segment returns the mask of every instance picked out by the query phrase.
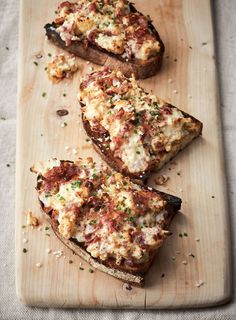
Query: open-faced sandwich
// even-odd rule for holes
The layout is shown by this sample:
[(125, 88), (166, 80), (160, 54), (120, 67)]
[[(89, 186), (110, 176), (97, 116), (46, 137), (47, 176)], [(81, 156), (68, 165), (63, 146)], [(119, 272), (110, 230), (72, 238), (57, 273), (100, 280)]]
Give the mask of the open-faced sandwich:
[(71, 53), (100, 65), (106, 66), (120, 70), (127, 76), (134, 74), (136, 78), (146, 78), (156, 74), (161, 65), (164, 50), (164, 46), (157, 31), (152, 24), (149, 18), (137, 11), (133, 5), (126, 0), (80, 0), (74, 3), (67, 1), (61, 3), (57, 10), (57, 16), (54, 22), (45, 26), (47, 37), (55, 44)]
[(168, 229), (174, 215), (181, 206), (181, 199), (155, 190), (148, 187), (137, 185), (128, 178), (102, 165), (97, 164), (90, 158), (73, 162), (53, 159), (45, 163), (39, 162), (30, 169), (38, 175), (36, 188), (42, 209), (50, 219), (52, 228), (61, 241), (95, 268), (115, 277), (130, 283), (138, 285), (143, 285), (143, 274), (149, 269), (158, 249), (170, 233)]
[(100, 153), (105, 161), (116, 170), (135, 179), (144, 179), (153, 171), (159, 170), (164, 164), (172, 158), (195, 138), (201, 134), (202, 128), (202, 123), (190, 115), (162, 100), (152, 93), (146, 93), (138, 84), (134, 78), (127, 78), (119, 71), (114, 71), (104, 68), (103, 70), (94, 72), (86, 76), (83, 80), (80, 86), (79, 98), (81, 106), (84, 127), (89, 137), (91, 138), (96, 150)]

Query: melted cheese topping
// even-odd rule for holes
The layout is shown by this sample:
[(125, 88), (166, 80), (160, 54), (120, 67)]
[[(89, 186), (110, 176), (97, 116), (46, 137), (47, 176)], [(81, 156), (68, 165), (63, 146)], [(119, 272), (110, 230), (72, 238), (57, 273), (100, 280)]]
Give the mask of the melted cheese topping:
[(82, 109), (85, 119), (90, 122), (91, 129), (98, 124), (109, 133), (110, 142), (109, 147), (116, 157), (120, 158), (131, 173), (140, 173), (146, 170), (152, 161), (159, 161), (164, 153), (168, 153), (188, 135), (191, 130), (194, 130), (194, 123), (191, 118), (185, 117), (180, 110), (170, 105), (156, 96), (145, 92), (138, 84), (134, 78), (128, 79), (119, 72), (105, 69), (87, 76), (82, 83), (80, 92), (78, 96), (83, 105)]
[(53, 82), (57, 82), (63, 79), (63, 78), (67, 78), (71, 77), (73, 73), (77, 71), (79, 67), (75, 57), (72, 55), (65, 55), (63, 52), (62, 54), (56, 55), (54, 56), (47, 66), (47, 71), (49, 79), (53, 81)]
[(81, 0), (75, 3), (64, 2), (57, 8), (58, 15), (55, 21), (57, 27), (57, 31), (62, 39), (68, 47), (73, 41), (81, 41), (86, 40), (106, 50), (115, 54), (123, 55), (124, 58), (128, 59), (137, 58), (135, 59), (147, 60), (151, 57), (157, 55), (160, 50), (160, 45), (155, 36), (149, 28), (148, 19), (140, 13), (132, 13), (130, 10), (128, 0)]
[[(63, 237), (67, 239), (73, 238), (83, 245), (86, 249), (94, 258), (98, 258), (105, 261), (110, 258), (114, 259), (117, 265), (127, 260), (136, 263), (143, 263), (148, 260), (150, 251), (157, 249), (162, 243), (166, 235), (166, 231), (162, 230), (165, 223), (165, 214), (169, 215), (165, 209), (167, 204), (158, 193), (150, 190), (144, 190), (140, 186), (133, 183), (130, 179), (112, 171), (106, 167), (97, 165), (90, 159), (84, 161), (80, 160), (75, 162), (59, 162), (55, 160), (48, 163), (34, 166), (34, 171), (40, 174), (40, 181), (39, 198), (46, 210), (53, 210), (53, 216), (58, 220), (58, 230)], [(54, 163), (54, 168), (50, 165)]]

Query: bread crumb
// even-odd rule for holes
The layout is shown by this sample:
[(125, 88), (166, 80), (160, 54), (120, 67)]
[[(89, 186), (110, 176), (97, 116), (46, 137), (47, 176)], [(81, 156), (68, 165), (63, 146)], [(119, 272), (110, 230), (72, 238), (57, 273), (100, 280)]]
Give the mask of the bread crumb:
[(47, 254), (49, 254), (53, 251), (51, 249), (47, 248), (46, 251)]
[(29, 240), (24, 238), (23, 241), (23, 243), (28, 243)]
[(38, 262), (37, 264), (36, 262), (36, 267), (39, 268), (43, 267), (42, 266), (42, 263)]
[(169, 84), (173, 83), (174, 80), (170, 78), (169, 80), (168, 78), (168, 82)]
[(65, 150), (68, 151), (69, 150), (69, 146), (65, 146)]
[(195, 238), (195, 241), (198, 242), (201, 240), (199, 238)]
[(52, 253), (56, 258), (57, 259), (58, 259), (64, 255), (63, 250), (60, 250), (56, 251), (52, 252)]
[(182, 264), (187, 265), (188, 263), (185, 259), (184, 261), (183, 259)]
[(75, 148), (72, 150), (73, 154), (77, 154), (78, 153), (76, 149)]
[(169, 177), (164, 175), (161, 175), (154, 179), (154, 182), (158, 185), (162, 185), (166, 183), (170, 178)]
[(194, 285), (197, 287), (202, 287), (200, 286), (204, 285), (205, 282), (201, 280)]
[(176, 89), (174, 90), (173, 91), (174, 94), (178, 94), (178, 92)]
[(130, 283), (124, 283), (123, 286), (123, 290), (126, 291), (131, 291), (132, 289), (132, 287)]
[(33, 216), (32, 211), (30, 210), (27, 215), (27, 225), (30, 226), (34, 227), (39, 225), (39, 221), (37, 217)]

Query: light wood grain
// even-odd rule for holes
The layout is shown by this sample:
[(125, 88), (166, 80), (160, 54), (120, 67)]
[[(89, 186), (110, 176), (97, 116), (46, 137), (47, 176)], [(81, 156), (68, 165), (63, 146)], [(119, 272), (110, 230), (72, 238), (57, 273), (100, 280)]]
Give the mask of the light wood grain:
[[(103, 308), (181, 308), (217, 305), (229, 301), (231, 290), (230, 271), (228, 214), (219, 104), (215, 62), (210, 0), (164, 0), (134, 1), (137, 8), (146, 14), (150, 14), (166, 46), (166, 51), (162, 71), (156, 76), (141, 82), (143, 86), (204, 122), (203, 137), (197, 140), (162, 170), (161, 174), (167, 174), (170, 178), (167, 186), (158, 188), (183, 198), (182, 212), (174, 219), (172, 226), (173, 234), (165, 243), (146, 278), (146, 288), (135, 288), (131, 291), (124, 291), (122, 282), (100, 272), (89, 273), (87, 264), (67, 250), (52, 233), (47, 237), (44, 227), (48, 224), (40, 211), (35, 190), (36, 178), (29, 170), (30, 166), (38, 160), (45, 160), (53, 156), (62, 159), (74, 159), (78, 156), (92, 155), (97, 161), (101, 161), (88, 142), (82, 127), (76, 97), (81, 77), (89, 68), (85, 61), (80, 60), (80, 72), (75, 75), (72, 81), (67, 80), (55, 85), (49, 82), (44, 68), (49, 58), (47, 53), (61, 52), (44, 38), (43, 24), (53, 20), (53, 13), (59, 1), (42, 1), (24, 0), (21, 5), (18, 82), (17, 133), (16, 215), (16, 280), (17, 294), (21, 301), (27, 305), (40, 306)], [(39, 218), (44, 230), (20, 227), (26, 222), (26, 213), (30, 208)], [(54, 255), (45, 253), (48, 247), (54, 251), (63, 249), (65, 256), (57, 260)], [(55, 112), (62, 107), (66, 107), (70, 113), (64, 118), (59, 118)], [(43, 58), (38, 60), (34, 57), (39, 52), (43, 54)], [(195, 284), (202, 280), (205, 284), (198, 288)], [(148, 183), (154, 187), (154, 174)], [(67, 128), (60, 127), (63, 121), (68, 123)], [(34, 265), (38, 262), (44, 264), (40, 269)], [(189, 235), (181, 238), (178, 234), (185, 232)], [(78, 270), (82, 261), (85, 271)], [(72, 152), (72, 148), (77, 148), (77, 156)], [(22, 252), (24, 247), (28, 249), (27, 253)], [(23, 239), (28, 239), (29, 243), (23, 243)], [(187, 255), (192, 252), (196, 258)], [(42, 97), (42, 92), (46, 92), (46, 97)], [(33, 61), (37, 61), (39, 65), (35, 66)], [(174, 79), (170, 84), (168, 79)], [(74, 260), (71, 265), (68, 260)], [(71, 147), (66, 151), (65, 146)], [(187, 265), (182, 264), (186, 259)]]

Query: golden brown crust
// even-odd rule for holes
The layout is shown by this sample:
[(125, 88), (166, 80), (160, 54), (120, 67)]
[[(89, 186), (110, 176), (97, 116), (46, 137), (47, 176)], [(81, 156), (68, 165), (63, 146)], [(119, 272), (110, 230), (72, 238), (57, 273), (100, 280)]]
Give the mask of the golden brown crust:
[[(90, 43), (85, 47), (82, 42), (76, 41), (67, 47), (65, 43), (60, 36), (56, 31), (56, 27), (54, 23), (45, 25), (46, 34), (49, 40), (59, 47), (84, 59), (92, 62), (99, 65), (108, 67), (112, 69), (120, 70), (125, 76), (130, 77), (133, 73), (136, 79), (144, 79), (152, 76), (156, 74), (159, 70), (161, 66), (164, 53), (165, 49), (164, 45), (158, 33), (152, 23), (149, 20), (149, 28), (155, 36), (157, 40), (160, 44), (160, 50), (158, 54), (154, 57), (152, 57), (146, 61), (144, 61), (137, 59), (126, 61), (121, 55), (109, 53), (109, 52)], [(138, 12), (133, 5), (130, 5), (132, 12)]]

